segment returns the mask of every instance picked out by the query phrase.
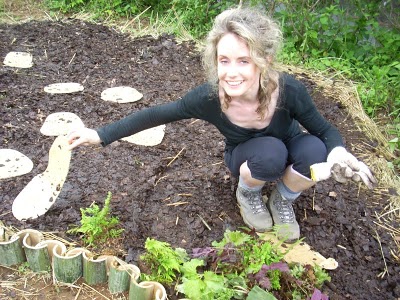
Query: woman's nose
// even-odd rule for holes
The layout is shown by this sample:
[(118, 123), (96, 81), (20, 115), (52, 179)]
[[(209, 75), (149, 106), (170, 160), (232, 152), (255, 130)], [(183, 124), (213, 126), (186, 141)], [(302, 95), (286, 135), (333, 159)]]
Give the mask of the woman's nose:
[(236, 64), (230, 64), (227, 69), (227, 75), (230, 76), (234, 76), (238, 74), (238, 69)]

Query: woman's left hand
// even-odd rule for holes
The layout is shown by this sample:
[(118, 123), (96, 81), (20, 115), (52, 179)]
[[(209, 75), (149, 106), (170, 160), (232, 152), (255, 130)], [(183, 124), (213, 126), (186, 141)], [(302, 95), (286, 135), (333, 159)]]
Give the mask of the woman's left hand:
[(83, 127), (74, 130), (70, 132), (67, 136), (68, 141), (69, 145), (69, 150), (71, 150), (81, 145), (87, 146), (88, 145), (97, 145), (101, 143), (101, 140), (97, 132), (93, 129)]
[(336, 180), (340, 182), (344, 182), (350, 179), (357, 182), (362, 181), (368, 188), (372, 189), (377, 182), (371, 171), (366, 164), (360, 161), (350, 153), (343, 147), (335, 147), (329, 154), (327, 158), (327, 162), (331, 165), (331, 174)]

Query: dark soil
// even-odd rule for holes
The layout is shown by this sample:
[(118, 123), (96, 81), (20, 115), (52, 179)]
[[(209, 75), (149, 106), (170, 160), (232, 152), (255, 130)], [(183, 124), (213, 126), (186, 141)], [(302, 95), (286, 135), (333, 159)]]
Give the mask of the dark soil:
[[(32, 178), (46, 169), (48, 161), (48, 151), (55, 138), (42, 135), (39, 130), (46, 116), (52, 113), (66, 111), (76, 113), (88, 127), (97, 127), (116, 120), (142, 108), (174, 100), (204, 81), (199, 54), (192, 42), (177, 43), (172, 36), (132, 38), (107, 27), (75, 20), (61, 22), (32, 22), (15, 25), (0, 24), (0, 56), (2, 60), (9, 51), (28, 51), (34, 56), (34, 66), (28, 70), (0, 66), (1, 147), (15, 149), (29, 157), (34, 163), (34, 170), (26, 175), (0, 181), (0, 218), (6, 225), (56, 232), (63, 237), (78, 240), (77, 236), (68, 236), (64, 232), (80, 221), (80, 208), (87, 208), (94, 200), (101, 205), (108, 191), (113, 192), (112, 213), (120, 218), (124, 230), (123, 248), (126, 253), (124, 259), (128, 262), (137, 262), (138, 255), (143, 251), (146, 238), (151, 237), (189, 250), (194, 247), (209, 246), (212, 241), (221, 239), (225, 230), (244, 226), (235, 202), (236, 179), (231, 177), (223, 162), (223, 136), (212, 126), (202, 121), (184, 120), (167, 125), (163, 143), (154, 147), (139, 146), (123, 142), (116, 142), (105, 148), (82, 147), (74, 151), (67, 180), (55, 205), (44, 216), (21, 223), (12, 216), (11, 207), (13, 200)], [(328, 180), (303, 193), (295, 204), (296, 215), (301, 227), (301, 234), (312, 247), (326, 257), (332, 257), (338, 261), (339, 267), (329, 273), (333, 281), (322, 288), (333, 299), (396, 299), (400, 297), (400, 266), (389, 250), (396, 248), (392, 236), (381, 227), (375, 225), (376, 217), (388, 203), (388, 199), (353, 183), (341, 184)], [(357, 144), (374, 144), (358, 131), (345, 108), (316, 89), (316, 85), (303, 74), (301, 80), (306, 83), (321, 113), (341, 131), (349, 151)], [(132, 86), (144, 94), (142, 101), (130, 104), (118, 104), (101, 101), (100, 94), (104, 89), (122, 85)], [(84, 84), (85, 90), (81, 93), (52, 95), (43, 92), (43, 86), (58, 82), (76, 82)], [(377, 276), (385, 270), (385, 261), (388, 273), (382, 278)], [(166, 165), (182, 150), (181, 155), (170, 165)], [(167, 205), (176, 202), (189, 202), (178, 206)], [(271, 189), (271, 185), (264, 188), (267, 195)], [(207, 222), (211, 230), (206, 227), (199, 216)]]

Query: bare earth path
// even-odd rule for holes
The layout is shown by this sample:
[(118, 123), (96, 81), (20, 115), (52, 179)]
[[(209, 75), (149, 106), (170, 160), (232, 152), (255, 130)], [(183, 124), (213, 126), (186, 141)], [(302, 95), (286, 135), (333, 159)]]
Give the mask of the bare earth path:
[[(153, 147), (138, 146), (123, 142), (117, 142), (105, 148), (81, 148), (74, 151), (67, 180), (57, 202), (48, 213), (36, 220), (18, 222), (11, 213), (12, 201), (32, 178), (45, 170), (48, 160), (48, 150), (55, 138), (43, 136), (39, 130), (46, 116), (55, 112), (67, 111), (77, 114), (88, 127), (96, 127), (118, 119), (133, 111), (160, 103), (171, 101), (181, 96), (189, 89), (204, 81), (199, 56), (192, 43), (177, 44), (173, 37), (165, 36), (156, 39), (149, 37), (132, 39), (109, 28), (76, 20), (66, 22), (32, 22), (16, 25), (0, 24), (0, 56), (2, 60), (9, 51), (26, 51), (32, 53), (34, 60), (33, 68), (18, 70), (2, 65), (0, 69), (0, 147), (19, 150), (34, 162), (34, 170), (27, 175), (0, 181), (0, 219), (8, 225), (54, 232), (71, 239), (63, 233), (80, 219), (80, 208), (88, 207), (92, 202), (103, 203), (108, 190), (113, 193), (112, 212), (119, 217), (125, 230), (122, 248), (127, 254), (123, 258), (129, 262), (136, 262), (147, 237), (169, 242), (173, 247), (191, 248), (210, 245), (212, 241), (221, 239), (226, 229), (235, 229), (244, 225), (237, 209), (234, 194), (236, 183), (223, 164), (223, 138), (212, 126), (201, 121), (186, 120), (167, 125), (165, 138), (161, 145)], [(328, 180), (305, 192), (295, 204), (296, 214), (301, 226), (301, 233), (307, 243), (326, 257), (334, 257), (339, 263), (339, 268), (329, 272), (333, 281), (322, 289), (333, 299), (398, 299), (400, 295), (400, 265), (390, 251), (396, 247), (391, 236), (382, 228), (374, 224), (375, 213), (380, 214), (388, 199), (352, 183), (341, 184)], [(315, 90), (315, 84), (303, 78), (320, 110), (342, 133), (349, 149), (360, 142), (374, 146), (374, 141), (366, 140), (365, 135), (357, 131), (349, 115), (336, 101)], [(134, 104), (115, 104), (102, 101), (99, 96), (104, 89), (122, 85), (132, 86), (144, 94), (144, 99)], [(58, 82), (77, 82), (85, 85), (85, 91), (76, 94), (52, 95), (43, 92), (43, 86)], [(4, 288), (0, 291), (8, 299), (15, 298), (15, 292)], [(7, 281), (7, 270), (0, 267), (0, 281)], [(377, 276), (385, 270), (386, 261), (387, 273), (382, 279)], [(183, 149), (171, 166), (166, 165)], [(188, 202), (177, 206), (166, 205), (176, 202)], [(211, 231), (202, 222), (199, 215), (209, 224)], [(53, 298), (35, 298), (30, 299), (61, 299), (58, 295)], [(265, 190), (266, 195), (272, 189), (269, 185)], [(177, 299), (171, 291), (170, 299)]]

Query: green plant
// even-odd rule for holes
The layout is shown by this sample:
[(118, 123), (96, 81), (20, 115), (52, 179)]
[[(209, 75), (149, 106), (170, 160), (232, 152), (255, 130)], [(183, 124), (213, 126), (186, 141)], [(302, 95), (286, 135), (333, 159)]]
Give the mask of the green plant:
[(177, 290), (193, 300), (211, 300), (215, 299), (224, 300), (229, 300), (235, 295), (235, 291), (227, 286), (227, 278), (220, 274), (217, 274), (211, 271), (205, 271), (202, 273), (197, 273), (197, 268), (204, 266), (204, 260), (193, 259), (188, 262), (185, 262), (182, 267), (182, 284), (177, 286)]
[(331, 278), (327, 272), (319, 266), (317, 265), (312, 269), (314, 269), (314, 273), (316, 281), (315, 282), (315, 286), (319, 288), (323, 285), (323, 283), (327, 281), (331, 281)]
[(238, 4), (240, 2), (236, 0), (223, 1), (201, 0), (194, 0), (190, 1), (180, 0), (173, 0), (170, 10), (174, 11), (177, 16), (182, 23), (189, 31), (193, 37), (198, 38), (202, 38), (208, 32), (212, 25), (214, 18), (220, 13), (226, 9), (233, 6)]
[(142, 274), (142, 278), (148, 280), (154, 280), (168, 284), (178, 281), (176, 286), (177, 290), (193, 300), (206, 300), (217, 299), (221, 300), (236, 299), (245, 299), (247, 294), (255, 296), (263, 290), (269, 298), (274, 299), (271, 293), (281, 291), (286, 295), (291, 294), (296, 296), (292, 299), (304, 299), (315, 293), (322, 283), (330, 278), (326, 272), (320, 268), (308, 265), (302, 266), (295, 264), (288, 265), (282, 261), (284, 254), (278, 250), (278, 246), (243, 232), (237, 231), (229, 231), (224, 232), (224, 237), (221, 241), (212, 243), (213, 247), (208, 247), (192, 249), (191, 259), (185, 250), (178, 248), (174, 250), (168, 243), (158, 241), (148, 238), (145, 245), (146, 253), (140, 257), (149, 266), (150, 274)]
[(29, 273), (31, 271), (29, 267), (29, 263), (28, 262), (24, 262), (18, 266), (18, 273), (22, 275)]
[(119, 219), (114, 216), (110, 216), (110, 204), (112, 193), (109, 191), (105, 200), (103, 208), (101, 209), (94, 203), (91, 204), (90, 207), (84, 209), (82, 208), (80, 209), (81, 215), (80, 227), (73, 228), (67, 231), (67, 233), (83, 233), (83, 242), (89, 246), (97, 246), (102, 243), (111, 238), (118, 238), (124, 230), (120, 228), (117, 228), (119, 224)]
[[(281, 22), (285, 40), (280, 59), (289, 64), (300, 64), (312, 70), (322, 70), (328, 73), (330, 77), (344, 76), (356, 83), (357, 91), (365, 111), (372, 119), (380, 115), (391, 115), (395, 124), (400, 124), (400, 64), (397, 52), (392, 49), (400, 49), (400, 35), (398, 29), (398, 22), (390, 23), (390, 18), (383, 22), (380, 15), (383, 11), (394, 6), (389, 0), (384, 8), (381, 2), (356, 0), (348, 1), (331, 0), (317, 1), (301, 0), (291, 1), (287, 0), (280, 3), (273, 12), (275, 18)], [(396, 152), (400, 149), (395, 139), (391, 140), (388, 146), (392, 151)], [(399, 160), (392, 161), (394, 167), (399, 166)]]
[(180, 271), (180, 267), (188, 257), (185, 250), (181, 249), (173, 250), (168, 243), (155, 240), (156, 239), (147, 238), (145, 244), (146, 253), (140, 256), (140, 259), (147, 264), (151, 271), (151, 274), (142, 274), (144, 280), (152, 280), (157, 281), (161, 283), (170, 284), (175, 280)]
[(105, 0), (45, 0), (46, 4), (51, 10), (55, 10), (60, 11), (63, 13), (74, 13), (83, 11), (87, 11), (93, 13), (95, 17), (99, 18), (104, 17), (130, 16), (136, 13), (140, 12), (141, 7), (138, 6), (135, 2), (128, 0), (113, 0), (111, 1)]

